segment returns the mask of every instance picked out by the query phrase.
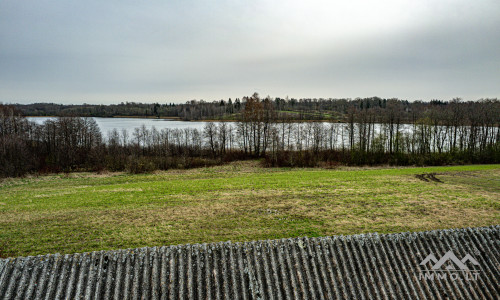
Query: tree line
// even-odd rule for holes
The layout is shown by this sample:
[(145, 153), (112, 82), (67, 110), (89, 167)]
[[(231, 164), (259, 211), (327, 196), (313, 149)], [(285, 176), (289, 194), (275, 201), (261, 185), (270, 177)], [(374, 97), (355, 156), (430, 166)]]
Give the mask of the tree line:
[(408, 106), (405, 102), (394, 99), (383, 102), (383, 107), (368, 101), (347, 106), (344, 121), (300, 122), (276, 108), (276, 101), (269, 97), (261, 98), (257, 94), (243, 98), (237, 122), (207, 122), (202, 130), (192, 128), (182, 129), (149, 129), (143, 126), (130, 131), (116, 130), (103, 134), (93, 118), (81, 117), (60, 117), (38, 124), (29, 121), (16, 106), (0, 105), (0, 176), (21, 176), (27, 173), (86, 171), (126, 171), (134, 173), (147, 172), (158, 169), (187, 168), (220, 164), (235, 160), (260, 158), (265, 166), (311, 167), (316, 166), (332, 167), (339, 164), (360, 165), (390, 164), (395, 165), (432, 165), (500, 162), (500, 101), (493, 99), (465, 102), (457, 99), (447, 102), (426, 103), (421, 106)]
[[(183, 120), (240, 120), (250, 97), (214, 101), (192, 100), (182, 104), (168, 103), (153, 103), (123, 102), (118, 104), (102, 105), (85, 104), (67, 105), (50, 103), (14, 104), (13, 106), (25, 116), (96, 117), (139, 117), (162, 118), (175, 118)], [(344, 122), (348, 121), (350, 112), (354, 110), (384, 111), (389, 110), (396, 102), (402, 111), (398, 112), (398, 116), (404, 122), (411, 122), (414, 115), (444, 106), (453, 105), (454, 101), (460, 101), (460, 99), (454, 99), (450, 101), (434, 100), (429, 102), (419, 101), (410, 102), (406, 100), (394, 99), (385, 99), (377, 97), (349, 99), (302, 98), (302, 99), (272, 97), (268, 96), (260, 100), (266, 100), (278, 116), (295, 121), (315, 120), (336, 121)], [(472, 103), (484, 101), (496, 101), (496, 99), (481, 99)]]

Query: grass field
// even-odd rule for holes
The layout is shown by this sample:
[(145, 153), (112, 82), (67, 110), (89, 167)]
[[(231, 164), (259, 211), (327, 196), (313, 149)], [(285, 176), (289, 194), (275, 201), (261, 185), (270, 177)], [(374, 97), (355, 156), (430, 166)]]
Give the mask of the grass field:
[[(226, 166), (180, 171), (171, 171), (145, 175), (80, 173), (5, 180), (0, 182), (0, 257), (54, 253), (69, 253), (95, 250), (223, 241), (235, 241), (304, 236), (318, 236), (372, 232), (384, 233), (500, 224), (500, 165), (488, 165), (418, 168), (343, 168), (331, 170), (321, 169), (266, 169), (259, 167), (257, 162), (238, 162)], [(434, 172), (441, 182), (421, 180), (414, 175)]]

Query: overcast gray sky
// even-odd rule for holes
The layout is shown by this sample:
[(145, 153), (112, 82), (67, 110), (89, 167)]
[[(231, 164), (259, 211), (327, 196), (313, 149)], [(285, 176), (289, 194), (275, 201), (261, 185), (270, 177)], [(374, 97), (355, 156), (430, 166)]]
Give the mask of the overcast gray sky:
[(452, 1), (431, 0), (357, 1), (298, 1), (294, 0), (212, 1), (180, 0), (164, 1), (138, 1), (118, 0), (98, 1), (2, 0), (0, 4), (0, 101), (11, 103), (51, 102), (64, 103), (117, 103), (123, 101), (158, 102), (184, 102), (191, 99), (214, 100), (241, 97), (256, 92), (274, 97), (349, 98), (376, 96), (415, 100), (448, 99), (459, 97), (470, 100), (487, 97), (500, 97), (500, 0)]

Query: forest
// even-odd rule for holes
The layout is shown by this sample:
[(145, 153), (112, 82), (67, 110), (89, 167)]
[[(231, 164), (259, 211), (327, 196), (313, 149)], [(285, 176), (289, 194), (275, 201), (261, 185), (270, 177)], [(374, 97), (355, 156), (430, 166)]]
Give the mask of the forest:
[[(450, 101), (411, 102), (394, 99), (373, 98), (349, 100), (299, 100), (262, 98), (256, 93), (240, 100), (216, 103), (193, 102), (182, 105), (130, 104), (99, 106), (60, 106), (49, 104), (15, 105), (0, 105), (0, 176), (7, 177), (36, 173), (83, 171), (124, 171), (138, 173), (177, 168), (189, 168), (221, 164), (235, 160), (258, 159), (267, 167), (334, 167), (340, 165), (444, 165), (500, 162), (500, 101), (496, 99), (483, 99), (476, 101), (463, 101), (457, 98)], [(113, 131), (103, 134), (91, 116), (108, 116), (140, 113), (141, 109), (150, 116), (163, 117), (171, 116), (188, 120), (199, 119), (227, 120), (234, 118), (235, 122), (207, 122), (203, 130), (191, 129), (148, 129), (144, 126), (130, 131)], [(38, 125), (25, 118), (31, 115), (50, 115), (59, 117)]]
[[(231, 120), (236, 121), (240, 119), (245, 109), (245, 105), (249, 98), (256, 97), (260, 98), (257, 93), (250, 97), (213, 101), (209, 102), (202, 100), (192, 100), (183, 104), (167, 103), (150, 103), (128, 102), (118, 104), (102, 105), (87, 104), (75, 105), (68, 105), (49, 103), (15, 104), (11, 105), (18, 110), (25, 116), (95, 117), (137, 117), (160, 118), (173, 118), (186, 121), (209, 120)], [(307, 98), (301, 99), (272, 97), (268, 96), (261, 100), (271, 104), (275, 113), (281, 118), (296, 121), (312, 120), (337, 121), (345, 122), (350, 110), (359, 110), (382, 111), (397, 103), (400, 110), (399, 117), (405, 122), (412, 122), (413, 113), (429, 110), (439, 106), (445, 106), (451, 102), (462, 101), (458, 98), (451, 101), (433, 100), (429, 102), (419, 101), (410, 102), (406, 100), (392, 99), (384, 99), (377, 97), (349, 99), (315, 99)], [(481, 101), (496, 101), (496, 99), (482, 99)]]

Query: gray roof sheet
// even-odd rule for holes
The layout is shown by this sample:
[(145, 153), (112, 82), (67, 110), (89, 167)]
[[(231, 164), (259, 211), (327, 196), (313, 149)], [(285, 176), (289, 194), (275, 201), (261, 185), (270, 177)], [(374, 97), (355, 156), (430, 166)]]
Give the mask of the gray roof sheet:
[[(63, 255), (59, 254), (0, 259), (0, 299), (177, 299), (408, 299), (498, 299), (500, 294), (499, 234), (500, 226), (432, 231), (416, 233), (370, 234), (313, 238), (297, 238), (236, 243), (230, 242), (145, 248)], [(450, 250), (461, 261), (468, 255), (476, 260), (478, 265), (474, 265), (471, 260), (464, 262), (470, 270), (431, 269), (437, 262), (431, 259), (425, 266), (419, 265), (431, 252), (438, 261)], [(421, 278), (422, 274), (438, 274), (447, 278)], [(445, 265), (452, 265), (454, 261), (448, 261)]]

